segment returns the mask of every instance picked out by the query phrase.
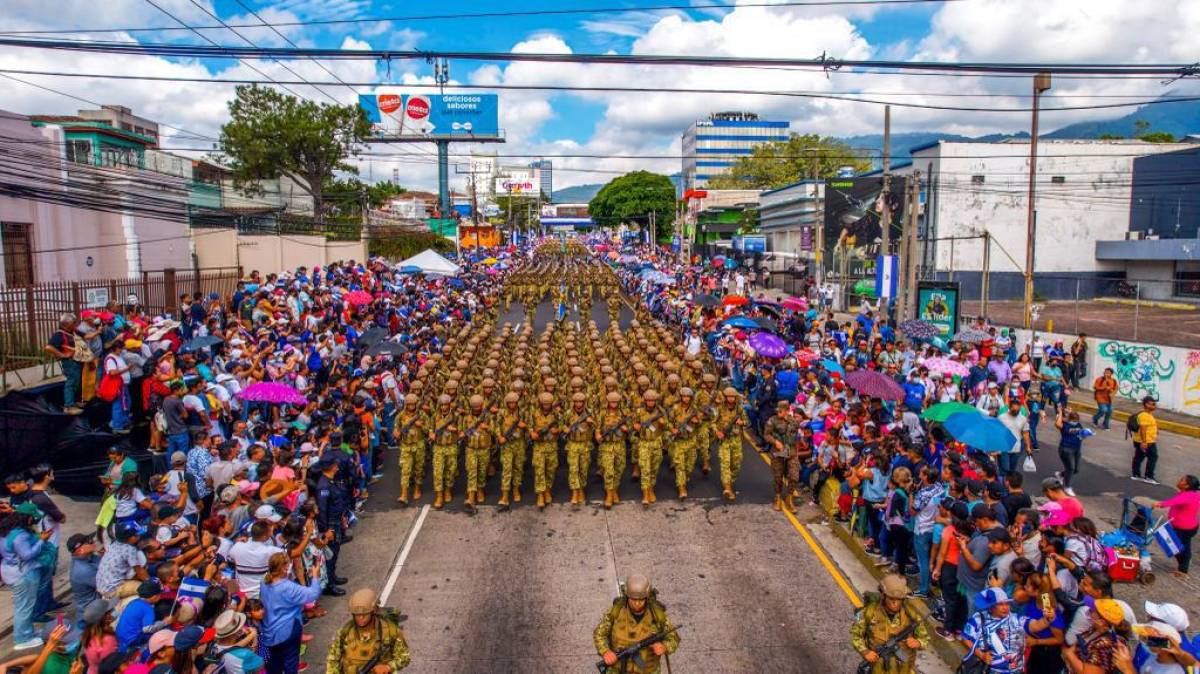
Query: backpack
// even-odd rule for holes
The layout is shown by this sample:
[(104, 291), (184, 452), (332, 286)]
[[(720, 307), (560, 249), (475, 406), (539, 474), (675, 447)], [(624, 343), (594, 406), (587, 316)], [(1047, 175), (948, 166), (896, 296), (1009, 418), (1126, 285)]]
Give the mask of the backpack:
[(1130, 415), (1126, 421), (1126, 433), (1125, 435), (1126, 439), (1133, 437), (1140, 431), (1141, 425), (1139, 419), (1141, 412), (1137, 412)]
[(1082, 542), (1086, 554), (1079, 564), (1087, 571), (1107, 571), (1107, 554), (1100, 542), (1093, 538), (1077, 535), (1067, 536), (1067, 540), (1076, 540)]

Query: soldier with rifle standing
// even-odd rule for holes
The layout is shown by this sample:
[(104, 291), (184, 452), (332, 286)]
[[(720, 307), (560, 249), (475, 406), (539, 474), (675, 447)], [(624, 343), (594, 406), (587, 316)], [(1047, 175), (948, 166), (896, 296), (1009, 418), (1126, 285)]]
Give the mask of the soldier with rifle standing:
[(620, 408), (623, 396), (615, 391), (609, 391), (606, 395), (606, 407), (601, 416), (598, 460), (602, 471), (605, 490), (604, 508), (610, 509), (613, 504), (619, 502), (618, 490), (625, 465), (625, 441), (629, 429), (627, 420)]
[(379, 609), (377, 596), (372, 589), (359, 589), (350, 596), (349, 607), (352, 618), (338, 629), (326, 659), (326, 674), (391, 674), (407, 667), (411, 662), (411, 655), (400, 625)]
[(583, 392), (574, 392), (572, 396), (572, 408), (565, 417), (562, 425), (566, 427), (565, 437), (568, 468), (568, 481), (571, 492), (571, 504), (577, 506), (583, 504), (586, 500), (585, 490), (587, 485), (592, 442), (599, 439), (599, 429), (585, 406), (587, 398)]
[(748, 424), (745, 410), (738, 400), (738, 392), (733, 387), (726, 387), (723, 392), (723, 403), (718, 407), (713, 428), (718, 457), (724, 499), (731, 502), (735, 499), (733, 485), (739, 474), (743, 455), (742, 438)]
[(429, 430), (429, 438), (433, 446), (433, 485), (435, 492), (434, 508), (439, 509), (452, 498), (452, 486), (457, 467), (459, 441), (466, 436), (460, 428), (452, 406), (453, 399), (447, 394), (442, 394), (438, 399), (438, 407), (436, 417), (438, 424)]
[(657, 595), (646, 577), (640, 574), (630, 574), (622, 588), (622, 592), (605, 613), (593, 634), (595, 647), (602, 660), (597, 666), (601, 674), (656, 674), (661, 671), (660, 660), (665, 660), (669, 673), (670, 669), (669, 656), (677, 651), (680, 641), (676, 626), (672, 625), (665, 608), (657, 599)]
[(929, 638), (927, 629), (916, 609), (908, 604), (909, 589), (905, 577), (890, 573), (881, 580), (878, 595), (865, 597), (866, 601), (850, 629), (852, 646), (864, 658), (858, 669), (858, 674), (913, 674), (916, 670), (916, 652), (928, 647)]
[(640, 473), (640, 482), (643, 494), (642, 505), (647, 506), (656, 501), (654, 489), (662, 459), (662, 441), (667, 432), (667, 423), (657, 405), (660, 396), (656, 390), (648, 389), (643, 396), (645, 407), (638, 416), (635, 432)]
[(558, 463), (556, 427), (558, 423), (558, 417), (553, 407), (555, 400), (550, 392), (543, 391), (538, 398), (538, 406), (532, 413), (530, 419), (530, 438), (533, 444), (532, 461), (534, 476), (534, 488), (537, 495), (537, 506), (542, 509), (551, 502), (551, 491)]
[(525, 416), (519, 408), (520, 394), (515, 390), (506, 394), (500, 420), (500, 433), (498, 437), (501, 471), (501, 489), (499, 505), (502, 509), (508, 507), (510, 490), (513, 502), (519, 502), (522, 471), (525, 459), (528, 426), (525, 421)]

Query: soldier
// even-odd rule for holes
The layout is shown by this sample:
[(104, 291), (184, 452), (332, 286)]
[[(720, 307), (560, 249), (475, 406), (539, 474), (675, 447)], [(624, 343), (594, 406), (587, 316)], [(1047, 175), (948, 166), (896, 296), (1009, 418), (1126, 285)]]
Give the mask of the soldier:
[(687, 498), (687, 483), (696, 461), (696, 447), (697, 431), (700, 415), (693, 403), (695, 396), (694, 391), (688, 387), (682, 387), (679, 392), (679, 398), (671, 412), (670, 422), (674, 430), (670, 436), (670, 454), (680, 501)]
[(708, 475), (711, 469), (710, 462), (711, 447), (714, 434), (713, 430), (714, 420), (716, 416), (716, 407), (718, 402), (715, 387), (717, 380), (716, 376), (710, 373), (704, 373), (701, 378), (700, 389), (697, 393), (697, 405), (703, 414), (698, 433), (697, 445), (700, 455), (702, 475)]
[(497, 439), (499, 448), (501, 471), (501, 491), (499, 503), (502, 509), (508, 508), (510, 489), (513, 502), (520, 502), (520, 486), (522, 479), (528, 433), (528, 426), (525, 420), (525, 416), (519, 408), (520, 394), (517, 389), (524, 389), (523, 384), (516, 386), (521, 380), (517, 380), (514, 384), (514, 390), (506, 394), (504, 400), (504, 407), (501, 411)]
[(419, 406), (420, 379), (414, 382), (409, 396), (401, 402), (401, 407), (396, 419), (394, 432), (400, 455), (399, 459), (401, 476), (401, 493), (397, 500), (404, 505), (408, 504), (409, 486), (413, 489), (412, 497), (415, 502), (421, 498), (421, 486), (424, 472), (425, 454), (425, 446), (428, 428), (428, 420)]
[(553, 408), (554, 398), (549, 392), (542, 392), (538, 398), (538, 406), (533, 412), (530, 419), (530, 438), (533, 443), (532, 461), (534, 473), (534, 487), (537, 494), (537, 506), (542, 509), (551, 502), (551, 491), (558, 463), (557, 444), (557, 432), (558, 418)]
[[(594, 644), (605, 665), (605, 674), (657, 674), (660, 670), (660, 659), (667, 658), (669, 667), (669, 656), (677, 651), (680, 641), (677, 631), (667, 615), (665, 606), (657, 600), (657, 595), (646, 577), (640, 574), (631, 574), (594, 631)], [(631, 656), (623, 659), (617, 654), (623, 650), (653, 637), (658, 639)]]
[(376, 593), (370, 589), (359, 589), (351, 595), (349, 603), (351, 619), (341, 626), (336, 633), (327, 656), (326, 671), (330, 674), (390, 674), (406, 668), (411, 662), (411, 655), (402, 630), (396, 622), (380, 612)]
[(564, 417), (561, 426), (567, 429), (562, 433), (565, 439), (568, 465), (568, 480), (571, 491), (571, 504), (577, 506), (586, 501), (585, 489), (587, 484), (592, 442), (599, 439), (599, 431), (591, 413), (585, 407), (587, 397), (580, 390), (572, 394), (572, 408)]
[(598, 462), (602, 471), (605, 493), (604, 507), (609, 510), (614, 503), (619, 503), (619, 483), (625, 467), (625, 444), (629, 429), (626, 416), (620, 408), (622, 396), (613, 390), (606, 394), (606, 407), (600, 418), (600, 434), (598, 456)]
[(777, 413), (769, 419), (764, 430), (764, 435), (771, 457), (771, 465), (775, 493), (774, 510), (778, 511), (786, 508), (790, 513), (795, 511), (792, 488), (789, 478), (789, 472), (795, 460), (798, 426), (790, 405), (785, 399), (777, 402)]
[(469, 399), (470, 417), (465, 423), (465, 458), (467, 478), (467, 491), (464, 507), (470, 512), (474, 512), (476, 504), (482, 504), (485, 500), (483, 486), (487, 476), (487, 467), (494, 442), (494, 430), (489, 422), (490, 414), (484, 407), (485, 399), (482, 395), (476, 394)]
[[(928, 647), (929, 639), (927, 628), (914, 608), (910, 606), (908, 600), (909, 589), (905, 577), (890, 573), (882, 579), (879, 586), (879, 597), (869, 597), (850, 629), (852, 645), (871, 667), (870, 674), (913, 674), (916, 670), (916, 651)], [(913, 624), (909, 634), (889, 657), (882, 657), (877, 650), (889, 640), (907, 630)]]
[(662, 443), (667, 431), (667, 422), (657, 404), (660, 396), (656, 390), (648, 389), (643, 396), (645, 405), (637, 419), (638, 426), (635, 433), (639, 466), (641, 470), (640, 482), (643, 493), (642, 505), (648, 505), (656, 501), (654, 488), (662, 458)]
[(716, 439), (720, 472), (724, 498), (731, 502), (736, 498), (733, 485), (739, 475), (742, 458), (742, 436), (747, 425), (746, 412), (739, 402), (737, 390), (729, 386), (723, 390), (723, 404), (718, 407), (713, 429)]
[(439, 509), (452, 498), (452, 486), (457, 466), (459, 440), (466, 436), (461, 429), (452, 406), (452, 398), (445, 393), (438, 397), (438, 406), (436, 415), (437, 425), (429, 429), (428, 436), (433, 446), (433, 486), (435, 490), (434, 508)]

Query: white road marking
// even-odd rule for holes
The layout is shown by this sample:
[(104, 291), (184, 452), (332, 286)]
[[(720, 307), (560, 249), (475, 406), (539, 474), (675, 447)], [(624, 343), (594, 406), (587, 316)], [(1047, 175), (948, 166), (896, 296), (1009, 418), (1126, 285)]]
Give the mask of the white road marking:
[(394, 588), (401, 570), (412, 548), (416, 538), (430, 509), (430, 505), (425, 503), (390, 573), (386, 583), (381, 592), (379, 601), (380, 605), (386, 605), (389, 597)]

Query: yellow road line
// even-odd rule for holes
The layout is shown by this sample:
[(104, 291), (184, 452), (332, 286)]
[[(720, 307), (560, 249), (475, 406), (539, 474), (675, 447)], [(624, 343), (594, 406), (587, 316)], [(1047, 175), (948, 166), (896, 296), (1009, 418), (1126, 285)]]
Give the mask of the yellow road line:
[[(863, 607), (863, 602), (860, 596), (843, 574), (829, 558), (821, 546), (812, 536), (802, 522), (791, 512), (784, 510), (784, 514), (824, 567), (829, 574), (846, 595), (855, 608)], [(756, 451), (759, 457), (769, 466), (771, 461), (764, 455)]]

